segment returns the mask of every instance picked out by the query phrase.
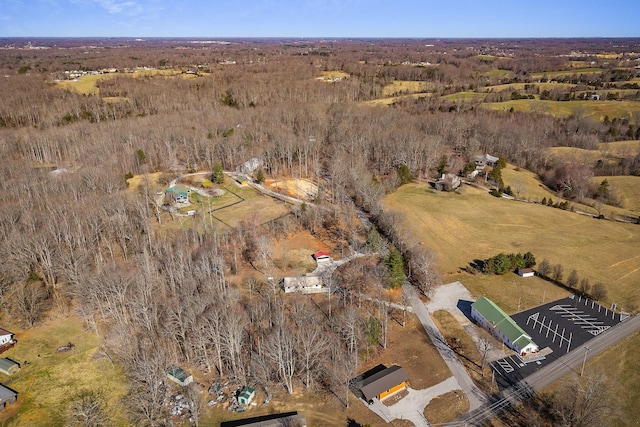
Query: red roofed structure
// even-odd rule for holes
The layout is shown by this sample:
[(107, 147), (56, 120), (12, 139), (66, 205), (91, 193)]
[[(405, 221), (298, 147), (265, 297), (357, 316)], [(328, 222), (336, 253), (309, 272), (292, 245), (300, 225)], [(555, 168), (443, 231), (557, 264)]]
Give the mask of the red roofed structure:
[(313, 254), (314, 259), (317, 261), (325, 260), (329, 260), (330, 258), (329, 253), (325, 251), (318, 251)]

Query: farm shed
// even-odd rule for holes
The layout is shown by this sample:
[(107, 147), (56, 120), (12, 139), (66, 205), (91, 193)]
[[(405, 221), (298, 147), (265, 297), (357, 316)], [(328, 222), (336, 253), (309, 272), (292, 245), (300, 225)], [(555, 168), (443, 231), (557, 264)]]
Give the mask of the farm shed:
[(282, 285), (285, 293), (299, 292), (304, 293), (314, 293), (323, 292), (325, 289), (322, 282), (321, 278), (317, 276), (302, 276), (300, 277), (286, 277), (282, 279)]
[(313, 258), (318, 262), (323, 261), (327, 261), (331, 259), (328, 252), (324, 251), (318, 251), (313, 254)]
[(193, 382), (193, 376), (181, 368), (175, 365), (171, 365), (167, 370), (167, 377), (171, 380), (184, 387)]
[(0, 328), (0, 353), (2, 353), (8, 350), (14, 346), (16, 342), (13, 338), (14, 334), (13, 333)]
[(306, 418), (303, 414), (299, 414), (296, 412), (287, 412), (289, 413), (274, 414), (255, 417), (231, 421), (221, 422), (220, 427), (280, 427), (284, 426), (295, 427), (307, 427)]
[(0, 358), (0, 372), (1, 372), (7, 375), (11, 375), (15, 373), (20, 369), (20, 365), (16, 362), (10, 359), (4, 358)]
[(518, 268), (517, 274), (521, 277), (534, 277), (535, 273), (533, 269), (531, 268), (520, 268), (519, 270)]
[(409, 378), (407, 372), (401, 367), (395, 365), (374, 374), (363, 380), (362, 385), (360, 389), (366, 401), (371, 403), (375, 397), (375, 399), (382, 400), (403, 389), (406, 387)]
[(14, 334), (13, 333), (6, 330), (0, 328), (0, 345), (3, 345), (9, 343), (13, 343), (13, 338)]
[(479, 155), (474, 157), (474, 161), (477, 169), (482, 169), (485, 165), (488, 166), (495, 166), (499, 160), (499, 158), (488, 154), (483, 154), (485, 155)]
[(509, 316), (493, 302), (486, 297), (482, 297), (471, 305), (471, 317), (475, 321), (505, 343), (509, 347), (521, 355), (537, 352), (539, 349), (530, 336), (525, 333), (510, 316)]
[(9, 404), (14, 403), (17, 399), (17, 392), (1, 384), (0, 385), (0, 410), (4, 409), (8, 403)]

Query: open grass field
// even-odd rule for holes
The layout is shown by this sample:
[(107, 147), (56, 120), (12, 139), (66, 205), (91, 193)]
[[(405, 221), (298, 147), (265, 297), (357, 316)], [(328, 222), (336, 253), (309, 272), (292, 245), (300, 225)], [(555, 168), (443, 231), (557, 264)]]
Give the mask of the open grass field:
[(133, 73), (112, 73), (81, 76), (78, 81), (66, 80), (57, 82), (57, 85), (63, 88), (74, 90), (85, 95), (99, 95), (99, 88), (97, 87), (97, 83), (102, 80), (123, 76), (134, 77), (163, 76), (169, 76), (182, 75), (183, 78), (194, 78), (196, 74), (183, 74), (181, 70), (164, 69), (162, 70), (138, 70)]
[(548, 114), (558, 117), (567, 117), (579, 112), (585, 113), (589, 117), (595, 120), (602, 121), (605, 116), (632, 119), (635, 112), (640, 112), (640, 102), (626, 101), (592, 101), (588, 100), (570, 101), (557, 101), (534, 99), (522, 99), (502, 102), (486, 103), (482, 104), (483, 108), (500, 111), (509, 111), (512, 107), (514, 111), (525, 112), (532, 112)]
[(589, 278), (591, 283), (602, 282), (608, 289), (608, 302), (616, 301), (621, 307), (637, 297), (637, 284), (640, 279), (640, 226), (633, 224), (625, 224), (599, 220), (574, 213), (535, 204), (511, 201), (490, 196), (487, 192), (476, 188), (466, 187), (465, 194), (436, 192), (423, 184), (407, 184), (385, 198), (385, 205), (388, 210), (402, 212), (405, 216), (403, 224), (407, 231), (437, 252), (441, 272), (445, 273), (457, 273), (475, 259), (485, 259), (501, 252), (532, 252), (539, 261), (546, 258), (553, 264), (563, 264), (567, 276), (574, 267), (581, 278)]
[[(18, 392), (18, 401), (0, 413), (0, 424), (10, 426), (47, 426), (66, 425), (68, 406), (80, 392), (86, 390), (101, 391), (106, 400), (107, 410), (114, 424), (120, 426), (128, 425), (119, 404), (120, 399), (127, 393), (128, 381), (119, 368), (114, 368), (107, 359), (94, 357), (100, 340), (97, 335), (84, 330), (81, 321), (75, 317), (55, 318), (40, 326), (29, 330), (19, 330), (12, 325), (3, 325), (15, 332), (19, 344), (2, 355), (22, 364), (21, 370), (11, 376), (0, 374), (0, 381)], [(72, 352), (56, 353), (56, 348), (69, 342), (74, 343), (76, 347)]]
[(574, 87), (575, 85), (567, 83), (562, 83), (547, 82), (543, 83), (517, 83), (505, 84), (489, 86), (484, 87), (484, 92), (500, 92), (506, 90), (521, 91), (525, 90), (525, 85), (530, 86), (534, 86), (540, 89), (541, 91), (546, 90), (550, 91), (557, 88), (564, 90), (568, 90)]
[(549, 78), (570, 76), (576, 74), (576, 75), (583, 74), (592, 74), (599, 73), (605, 70), (601, 68), (591, 67), (586, 68), (580, 68), (568, 70), (542, 72), (530, 73), (532, 79), (541, 78), (545, 76)]
[(484, 73), (483, 75), (490, 78), (494, 78), (507, 77), (513, 75), (513, 72), (508, 70), (494, 69)]
[(557, 199), (556, 195), (544, 185), (534, 173), (524, 169), (517, 168), (509, 164), (502, 171), (502, 176), (505, 186), (510, 186), (515, 197), (521, 199), (525, 199), (531, 201), (540, 201), (544, 198), (548, 199), (550, 198)]
[(599, 160), (605, 158), (603, 151), (599, 150), (591, 150), (573, 147), (550, 147), (548, 150), (552, 157), (565, 161), (593, 164)]
[(362, 105), (377, 106), (387, 106), (405, 100), (417, 100), (423, 98), (431, 97), (433, 95), (430, 93), (417, 93), (415, 94), (401, 95), (366, 101), (361, 102)]
[(599, 145), (599, 149), (606, 155), (611, 155), (617, 157), (621, 157), (634, 156), (640, 154), (640, 140), (631, 140), (627, 141), (620, 141), (601, 143)]
[(608, 181), (610, 189), (614, 191), (623, 199), (623, 208), (631, 213), (640, 214), (640, 177), (634, 176), (599, 176), (593, 178), (594, 184), (598, 185), (605, 179)]
[(404, 81), (398, 80), (386, 85), (383, 89), (383, 96), (385, 97), (394, 96), (402, 94), (406, 94), (419, 93), (431, 91), (434, 89), (434, 84), (429, 82), (423, 81)]
[(617, 397), (614, 403), (617, 409), (613, 413), (613, 417), (607, 425), (614, 427), (621, 427), (637, 425), (640, 418), (640, 386), (640, 358), (638, 358), (636, 349), (640, 346), (640, 333), (636, 333), (612, 347), (591, 361), (586, 364), (586, 372), (601, 372), (605, 374), (613, 386), (611, 395)]
[(285, 204), (270, 197), (263, 195), (253, 188), (247, 187), (239, 187), (232, 183), (228, 182), (222, 186), (226, 193), (232, 193), (244, 199), (244, 201), (236, 205), (213, 212), (215, 217), (220, 219), (232, 227), (237, 227), (241, 222), (245, 221), (250, 223), (261, 224), (287, 214), (289, 211)]
[(451, 101), (456, 102), (473, 101), (477, 101), (482, 102), (485, 98), (486, 94), (482, 93), (472, 92), (457, 92), (457, 93), (446, 95), (439, 98), (442, 99)]
[(265, 185), (272, 190), (281, 193), (297, 198), (312, 201), (317, 197), (318, 191), (318, 185), (313, 181), (306, 179), (300, 179), (293, 178), (289, 179), (269, 180), (265, 180)]

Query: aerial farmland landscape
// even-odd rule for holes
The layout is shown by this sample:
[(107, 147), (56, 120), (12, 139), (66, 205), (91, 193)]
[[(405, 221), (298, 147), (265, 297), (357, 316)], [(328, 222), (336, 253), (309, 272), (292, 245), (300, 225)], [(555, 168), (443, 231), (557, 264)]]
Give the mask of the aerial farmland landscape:
[[(214, 6), (199, 1), (196, 9), (164, 1), (52, 1), (27, 6), (11, 2), (0, 14), (0, 257), (0, 425), (5, 426), (533, 426), (632, 426), (640, 420), (640, 364), (635, 348), (640, 346), (640, 32), (640, 7), (628, 1), (628, 14), (613, 23), (610, 10), (592, 1), (590, 13), (576, 3), (543, 5), (574, 16), (570, 22), (537, 21), (521, 5), (504, 12), (494, 0), (482, 6), (463, 0), (455, 17), (452, 7), (405, 0), (410, 15), (377, 2), (244, 2)], [(600, 26), (585, 27), (592, 12), (603, 18)], [(507, 19), (515, 10), (522, 19), (518, 27)]]

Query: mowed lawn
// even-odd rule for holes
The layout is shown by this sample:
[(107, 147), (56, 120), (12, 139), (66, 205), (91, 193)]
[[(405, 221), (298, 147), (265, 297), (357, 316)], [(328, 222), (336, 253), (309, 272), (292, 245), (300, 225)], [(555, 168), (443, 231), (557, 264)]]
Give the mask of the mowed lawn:
[(540, 205), (496, 198), (479, 189), (465, 186), (464, 194), (436, 192), (424, 184), (407, 184), (385, 198), (386, 209), (404, 213), (403, 226), (427, 246), (437, 251), (440, 269), (444, 273), (456, 273), (475, 259), (485, 259), (501, 252), (532, 252), (540, 262), (545, 257), (553, 264), (564, 265), (565, 278), (574, 267), (581, 277), (589, 278), (591, 283), (604, 282), (609, 292), (608, 301), (614, 301), (623, 306), (638, 295), (636, 286), (640, 279), (640, 226), (595, 219), (574, 213)]
[[(102, 393), (111, 422), (115, 425), (127, 425), (126, 415), (120, 401), (128, 391), (128, 381), (121, 369), (112, 365), (108, 359), (95, 357), (100, 340), (96, 334), (85, 330), (80, 319), (73, 317), (52, 319), (32, 329), (21, 330), (5, 322), (4, 326), (16, 333), (17, 345), (1, 355), (21, 363), (20, 371), (10, 376), (0, 374), (0, 382), (18, 392), (18, 401), (8, 406), (0, 415), (0, 424), (10, 426), (43, 426), (66, 425), (69, 407), (81, 391), (93, 391)], [(75, 349), (69, 352), (59, 353), (55, 350), (69, 342), (75, 343)]]

